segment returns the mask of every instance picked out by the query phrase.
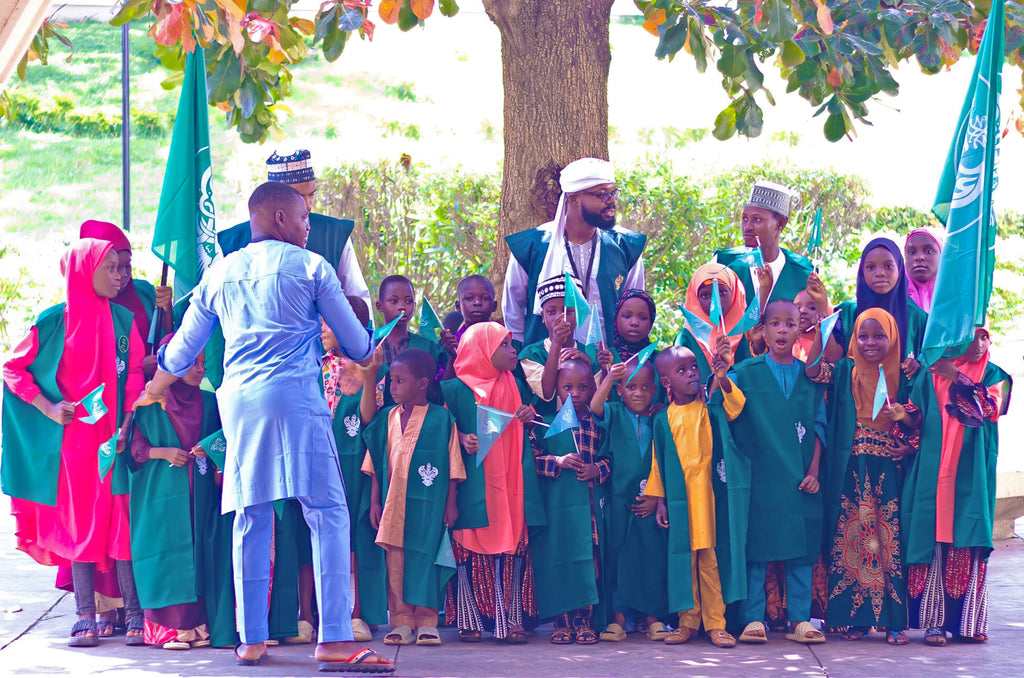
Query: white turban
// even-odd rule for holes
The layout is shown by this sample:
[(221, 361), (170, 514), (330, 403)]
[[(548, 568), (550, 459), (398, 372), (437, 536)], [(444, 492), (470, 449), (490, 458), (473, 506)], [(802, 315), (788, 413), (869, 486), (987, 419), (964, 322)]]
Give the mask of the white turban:
[(560, 174), (560, 186), (563, 193), (575, 193), (599, 185), (615, 182), (613, 166), (610, 162), (595, 158), (580, 158), (564, 167)]

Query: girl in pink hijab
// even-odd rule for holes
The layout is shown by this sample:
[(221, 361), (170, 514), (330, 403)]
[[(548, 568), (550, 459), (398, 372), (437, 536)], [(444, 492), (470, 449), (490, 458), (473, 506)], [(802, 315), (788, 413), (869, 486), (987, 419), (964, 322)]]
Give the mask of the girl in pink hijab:
[(132, 574), (128, 524), (127, 469), (117, 454), (125, 448), (131, 404), (143, 389), (141, 365), (144, 349), (130, 311), (110, 302), (120, 291), (119, 259), (110, 242), (87, 238), (76, 242), (60, 262), (67, 288), (66, 302), (44, 311), (4, 367), (2, 480), (4, 493), (11, 496), (18, 548), (43, 565), (71, 565), (79, 618), (67, 643), (74, 647), (97, 645), (94, 572), (116, 570), (126, 609), (129, 644), (142, 644), (142, 620)]
[(904, 248), (908, 295), (922, 310), (929, 313), (932, 299), (942, 246), (938, 239), (928, 231), (924, 229), (916, 229), (908, 234)]

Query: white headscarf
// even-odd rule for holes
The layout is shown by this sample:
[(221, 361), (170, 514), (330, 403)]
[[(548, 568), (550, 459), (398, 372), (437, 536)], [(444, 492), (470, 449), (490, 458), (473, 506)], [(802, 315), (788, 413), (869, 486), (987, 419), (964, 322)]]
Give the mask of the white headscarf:
[[(614, 169), (611, 163), (600, 159), (587, 157), (574, 161), (561, 170), (559, 181), (562, 193), (559, 198), (554, 219), (554, 229), (538, 280), (543, 281), (562, 275), (571, 268), (565, 246), (565, 203), (566, 195), (576, 193), (592, 187), (615, 182)], [(533, 313), (541, 315), (541, 304), (539, 294), (535, 294)]]

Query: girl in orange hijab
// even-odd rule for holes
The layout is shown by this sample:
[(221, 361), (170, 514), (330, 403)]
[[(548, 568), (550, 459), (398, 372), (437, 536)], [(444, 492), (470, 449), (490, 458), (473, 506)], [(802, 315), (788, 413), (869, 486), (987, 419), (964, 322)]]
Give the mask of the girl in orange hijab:
[[(527, 625), (535, 625), (537, 615), (526, 526), (543, 524), (544, 520), (533, 456), (525, 426), (537, 416), (531, 406), (522, 404), (529, 399), (529, 389), (512, 375), (519, 361), (510, 331), (497, 322), (483, 322), (470, 326), (461, 339), (454, 367), (456, 378), (441, 382), (443, 395), (460, 432), (467, 478), (458, 489), (457, 501), (459, 516), (453, 530), (453, 549), (458, 573), (451, 583), (445, 607), (448, 623), (458, 623), (461, 642), (479, 642), (482, 631), (492, 631), (495, 638), (514, 643), (527, 642)], [(478, 429), (477, 404), (505, 413), (483, 419), (491, 432), (506, 426), (491, 443)], [(482, 463), (477, 458), (486, 453)]]
[[(688, 318), (674, 343), (690, 348), (697, 358), (702, 378), (706, 380), (711, 374), (710, 365), (713, 354), (722, 354), (730, 364), (751, 358), (750, 344), (741, 332), (736, 336), (729, 336), (743, 318), (747, 305), (745, 290), (734, 271), (726, 266), (715, 263), (701, 265), (694, 273), (687, 288), (684, 308), (695, 317), (705, 330), (693, 326)], [(710, 314), (714, 283), (717, 279), (721, 304), (722, 320), (717, 324), (711, 322)], [(727, 356), (723, 353), (728, 346), (732, 356)], [(706, 326), (710, 326), (710, 334), (706, 330)]]

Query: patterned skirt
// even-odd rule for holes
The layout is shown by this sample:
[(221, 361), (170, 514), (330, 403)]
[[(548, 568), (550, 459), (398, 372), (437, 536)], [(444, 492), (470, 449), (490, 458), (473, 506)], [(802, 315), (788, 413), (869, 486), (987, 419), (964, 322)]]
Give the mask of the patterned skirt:
[(457, 569), (456, 575), (449, 581), (445, 602), (445, 623), (450, 626), (455, 625), (461, 630), (490, 631), (496, 639), (504, 639), (512, 628), (533, 629), (537, 624), (537, 611), (532, 563), (525, 536), (512, 554), (482, 554), (470, 551), (453, 539), (452, 546)]
[(909, 566), (908, 585), (910, 600), (910, 621), (913, 628), (940, 628), (957, 636), (968, 638), (985, 637), (988, 630), (988, 595), (986, 579), (987, 568), (986, 549), (974, 548), (956, 548), (944, 543), (938, 543), (932, 563)]
[(833, 535), (829, 566), (829, 587), (826, 621), (829, 626), (882, 626), (894, 631), (907, 628), (907, 589), (903, 574), (902, 532), (900, 511), (901, 465), (886, 455), (893, 441), (888, 432), (874, 430), (857, 424), (853, 448), (845, 473), (838, 517)]

